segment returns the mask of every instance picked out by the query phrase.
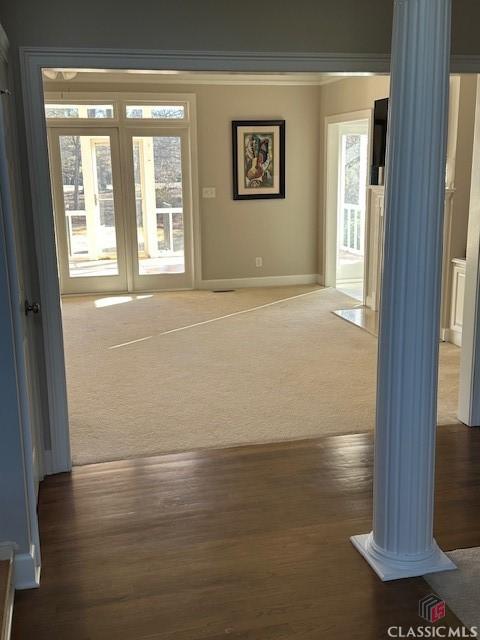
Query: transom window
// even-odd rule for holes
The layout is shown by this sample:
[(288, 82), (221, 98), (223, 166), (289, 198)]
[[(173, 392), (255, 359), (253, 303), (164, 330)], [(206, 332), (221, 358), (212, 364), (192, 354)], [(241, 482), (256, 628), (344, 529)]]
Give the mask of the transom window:
[(129, 119), (145, 119), (174, 120), (181, 120), (185, 119), (185, 105), (179, 104), (144, 105), (129, 105), (126, 106), (126, 117)]
[(113, 119), (114, 115), (114, 108), (113, 104), (97, 104), (93, 105), (81, 104), (54, 104), (50, 103), (45, 105), (45, 114), (48, 119)]

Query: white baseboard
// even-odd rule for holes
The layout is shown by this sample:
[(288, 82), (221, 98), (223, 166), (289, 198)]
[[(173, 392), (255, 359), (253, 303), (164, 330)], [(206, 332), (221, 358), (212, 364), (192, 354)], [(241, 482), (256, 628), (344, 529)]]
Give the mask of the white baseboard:
[(200, 280), (198, 288), (204, 290), (229, 289), (241, 288), (258, 287), (286, 286), (312, 284), (317, 284), (319, 281), (319, 274), (306, 274), (303, 275), (274, 276), (226, 279)]
[(462, 345), (462, 331), (450, 328), (443, 330), (443, 337), (442, 335), (444, 341), (449, 342), (456, 345), (456, 346), (461, 347)]
[(40, 567), (37, 561), (36, 555), (35, 546), (31, 544), (30, 552), (28, 553), (15, 554), (14, 561), (14, 577), (15, 589), (21, 590), (35, 588), (39, 587), (40, 583)]

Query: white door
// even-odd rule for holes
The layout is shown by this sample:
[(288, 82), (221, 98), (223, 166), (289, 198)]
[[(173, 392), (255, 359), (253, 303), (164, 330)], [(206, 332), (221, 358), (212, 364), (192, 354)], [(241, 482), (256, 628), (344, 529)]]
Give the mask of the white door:
[(129, 187), (127, 206), (127, 235), (130, 239), (128, 250), (131, 262), (131, 291), (193, 288), (192, 190), (191, 185), (189, 136), (187, 130), (156, 127), (153, 129), (139, 128), (130, 128), (125, 133), (126, 155), (128, 159), (126, 181)]
[(125, 291), (127, 287), (127, 274), (125, 229), (122, 182), (120, 174), (118, 132), (115, 128), (93, 129), (75, 127), (70, 129), (49, 129), (49, 149), (59, 269), (62, 293), (87, 293)]
[(358, 121), (338, 124), (338, 174), (336, 260), (336, 288), (362, 302), (364, 301), (365, 255), (366, 195), (368, 168), (368, 121), (363, 119)]

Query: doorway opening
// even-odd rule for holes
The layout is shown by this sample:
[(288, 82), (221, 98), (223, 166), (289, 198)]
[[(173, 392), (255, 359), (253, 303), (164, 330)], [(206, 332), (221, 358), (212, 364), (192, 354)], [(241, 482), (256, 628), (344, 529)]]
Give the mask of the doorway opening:
[(326, 211), (327, 243), (326, 284), (334, 287), (363, 304), (365, 303), (366, 209), (368, 173), (368, 160), (370, 119), (364, 117), (360, 119), (331, 122), (327, 123), (327, 207)]

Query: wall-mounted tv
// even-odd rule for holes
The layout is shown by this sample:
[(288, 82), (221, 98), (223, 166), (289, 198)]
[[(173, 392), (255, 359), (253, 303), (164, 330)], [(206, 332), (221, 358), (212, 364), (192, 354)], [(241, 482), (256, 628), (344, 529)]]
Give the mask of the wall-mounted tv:
[(374, 112), (373, 133), (372, 152), (371, 185), (384, 185), (384, 177), (386, 150), (389, 98), (384, 99), (376, 100), (374, 104)]

